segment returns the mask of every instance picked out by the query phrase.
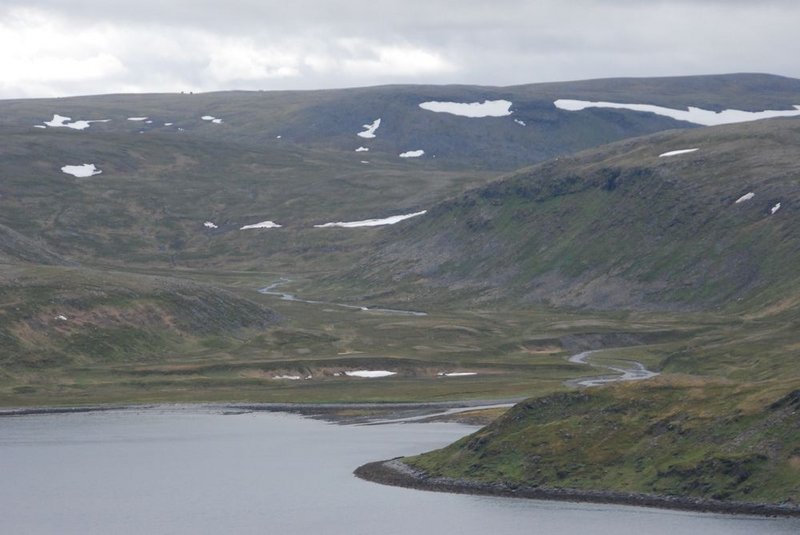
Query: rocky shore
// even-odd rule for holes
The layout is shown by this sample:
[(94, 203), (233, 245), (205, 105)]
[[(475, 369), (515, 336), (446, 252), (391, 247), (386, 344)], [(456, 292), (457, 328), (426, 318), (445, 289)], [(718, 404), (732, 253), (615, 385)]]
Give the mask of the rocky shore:
[(732, 502), (686, 497), (667, 496), (605, 491), (523, 486), (518, 486), (502, 483), (489, 483), (442, 477), (433, 477), (402, 462), (400, 457), (392, 460), (368, 463), (356, 469), (353, 474), (362, 479), (383, 484), (430, 491), (549, 500), (613, 504), (732, 514), (771, 516), (787, 516), (800, 517), (800, 506), (792, 505)]

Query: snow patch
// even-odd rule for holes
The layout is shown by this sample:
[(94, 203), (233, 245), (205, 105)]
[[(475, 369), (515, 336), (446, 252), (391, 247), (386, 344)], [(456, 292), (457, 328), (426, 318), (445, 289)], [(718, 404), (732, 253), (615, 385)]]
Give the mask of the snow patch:
[(439, 372), (438, 374), (439, 376), (450, 377), (454, 377), (473, 376), (477, 375), (477, 372)]
[(44, 125), (34, 125), (35, 128), (45, 129), (48, 128)]
[(174, 124), (171, 122), (168, 122), (164, 123), (164, 126), (171, 126)]
[(750, 200), (755, 196), (755, 192), (750, 192), (744, 195), (743, 195), (735, 201), (735, 204), (737, 204)]
[(518, 119), (514, 119), (514, 122), (522, 126), (526, 126), (526, 123), (522, 120)]
[(277, 135), (276, 138), (277, 139), (281, 139), (282, 137), (281, 135)]
[(283, 226), (270, 220), (267, 220), (254, 224), (242, 226), (239, 230), (256, 229), (261, 229), (280, 228)]
[(211, 229), (217, 229), (218, 227), (216, 224), (210, 221), (205, 221), (203, 225), (204, 225), (204, 227)]
[(781, 208), (781, 204), (779, 201), (778, 203), (774, 205), (771, 209), (771, 214), (773, 215)]
[(381, 119), (379, 118), (370, 124), (365, 124), (361, 127), (365, 128), (365, 130), (356, 134), (360, 137), (370, 139), (376, 137), (375, 132), (379, 127), (381, 123)]
[(302, 378), (300, 376), (292, 375), (280, 375), (278, 376), (274, 376), (273, 379), (278, 380), (298, 380)]
[(358, 221), (346, 222), (332, 222), (313, 226), (316, 228), (326, 228), (337, 227), (346, 228), (367, 227), (387, 225), (391, 225), (410, 218), (425, 214), (428, 211), (424, 210), (416, 213), (397, 215), (381, 219), (370, 219)]
[(49, 121), (45, 121), (44, 124), (51, 127), (63, 127), (67, 126), (66, 122), (71, 120), (71, 117), (62, 116), (58, 114), (54, 114), (53, 119)]
[(55, 128), (62, 127), (79, 130), (83, 130), (90, 127), (91, 123), (100, 122), (109, 122), (111, 119), (91, 120), (78, 120), (70, 122), (72, 118), (55, 114), (54, 113), (53, 119), (49, 121), (45, 121), (44, 125)]
[(369, 164), (369, 161), (361, 160), (360, 163), (363, 164)]
[(695, 107), (689, 107), (685, 110), (669, 108), (654, 105), (588, 101), (565, 99), (554, 100), (555, 107), (568, 111), (578, 111), (590, 108), (601, 108), (624, 109), (643, 112), (647, 112), (669, 117), (678, 120), (708, 126), (746, 122), (768, 118), (800, 116), (800, 105), (795, 105), (793, 110), (768, 110), (756, 112), (752, 112), (733, 109), (728, 109), (718, 112)]
[(149, 118), (147, 117), (130, 117), (126, 119), (130, 121), (137, 121), (137, 122), (141, 121), (145, 121)]
[(420, 150), (413, 150), (404, 152), (399, 154), (400, 159), (401, 158), (417, 158), (422, 156), (425, 154), (424, 150), (418, 149)]
[(356, 150), (355, 148), (355, 152), (364, 152), (369, 151), (369, 148), (361, 146), (359, 146)]
[(357, 370), (355, 371), (345, 371), (344, 374), (350, 377), (373, 378), (378, 378), (391, 376), (396, 374), (396, 372), (389, 371), (385, 370)]
[(209, 121), (212, 123), (216, 124), (220, 124), (222, 123), (222, 119), (221, 118), (217, 118), (213, 116), (209, 115), (205, 115), (200, 118), (205, 121)]
[(457, 102), (435, 101), (429, 101), (419, 104), (419, 107), (426, 110), (439, 113), (447, 113), (460, 116), (472, 118), (495, 117), (507, 116), (512, 114), (510, 109), (512, 102), (505, 100), (486, 100), (482, 102), (463, 103)]
[(61, 171), (66, 174), (69, 174), (80, 178), (92, 176), (102, 173), (102, 171), (96, 168), (94, 164), (84, 164), (80, 165), (66, 165), (61, 167)]
[(662, 157), (667, 157), (691, 153), (696, 151), (700, 149), (696, 148), (692, 148), (690, 149), (683, 149), (666, 152), (659, 155), (660, 159)]
[(63, 315), (57, 315), (54, 319), (62, 321), (67, 321), (68, 319), (65, 315), (61, 314)]

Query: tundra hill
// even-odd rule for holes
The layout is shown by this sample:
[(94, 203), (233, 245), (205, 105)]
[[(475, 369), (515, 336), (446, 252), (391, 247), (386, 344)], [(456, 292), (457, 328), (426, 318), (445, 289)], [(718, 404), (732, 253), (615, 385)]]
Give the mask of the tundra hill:
[(247, 332), (259, 333), (278, 324), (279, 316), (266, 307), (226, 291), (208, 285), (167, 277), (158, 277), (71, 266), (47, 266), (0, 264), (0, 368), (3, 372), (0, 383), (23, 384), (34, 374), (49, 370), (72, 369), (106, 363), (160, 362), (166, 357), (180, 356), (185, 359), (213, 351), (228, 339), (247, 338)]
[[(225, 268), (263, 266), (264, 259), (302, 271), (301, 265), (310, 254), (325, 264), (376, 233), (367, 228), (341, 234), (312, 226), (329, 222), (360, 220), (416, 212), (471, 185), (480, 185), (491, 178), (488, 173), (443, 171), (426, 165), (412, 165), (370, 157), (368, 165), (341, 153), (295, 146), (254, 148), (230, 141), (155, 133), (147, 136), (122, 133), (99, 133), (33, 129), (23, 132), (6, 132), (0, 152), (0, 223), (61, 255), (86, 262), (97, 261), (144, 265), (187, 265)], [(100, 174), (78, 177), (61, 172), (62, 166), (93, 163)], [(279, 229), (239, 229), (268, 219), (283, 226)], [(320, 269), (323, 265), (312, 265), (308, 270)]]
[[(301, 92), (229, 92), (192, 95), (115, 95), (53, 99), (0, 101), (3, 143), (0, 147), (0, 223), (56, 254), (79, 261), (152, 266), (212, 267), (216, 269), (271, 269), (277, 273), (334, 272), (354, 263), (386, 229), (314, 229), (313, 225), (414, 213), (494, 179), (498, 169), (509, 169), (611, 141), (672, 128), (695, 128), (695, 124), (652, 113), (623, 109), (563, 110), (553, 104), (558, 99), (606, 100), (681, 108), (696, 106), (718, 111), (729, 108), (793, 110), (800, 96), (800, 81), (775, 76), (742, 74), (675, 78), (619, 79), (518, 86), (506, 88), (467, 86), (401, 86)], [(510, 116), (473, 118), (421, 109), (418, 104), (428, 101), (480, 102), (499, 99), (511, 101)], [(78, 166), (90, 162), (100, 174), (76, 177), (61, 172), (62, 166)], [(283, 228), (240, 231), (241, 226), (272, 220)], [(371, 139), (357, 136), (378, 117), (382, 120)], [(71, 118), (66, 127), (47, 126), (55, 114)], [(421, 158), (399, 158), (401, 151), (425, 150)]]
[[(467, 301), (523, 306), (538, 303), (591, 309), (743, 311), (777, 303), (796, 305), (798, 277), (795, 267), (800, 259), (798, 208), (800, 201), (800, 165), (795, 154), (800, 134), (800, 120), (775, 120), (658, 134), (617, 143), (534, 166), (440, 204), (423, 216), (386, 233), (382, 246), (338, 282), (357, 277), (375, 289), (387, 287), (387, 277), (399, 290), (396, 298), (426, 299), (430, 302)], [(697, 150), (669, 155), (664, 153), (690, 149)]]
[[(443, 449), (406, 460), (433, 477), (442, 476), (491, 485), (504, 484), (512, 488), (563, 489), (600, 492), (598, 498), (613, 501), (613, 495), (632, 493), (681, 499), (686, 503), (696, 499), (781, 505), (797, 514), (800, 503), (800, 479), (797, 474), (800, 457), (800, 390), (786, 391), (787, 385), (734, 385), (685, 379), (600, 389), (555, 395), (520, 403), (493, 424)], [(628, 496), (627, 503), (636, 503)]]
[[(424, 160), (435, 160), (437, 167), (464, 169), (477, 168), (510, 170), (561, 155), (622, 139), (668, 129), (693, 127), (698, 125), (661, 115), (628, 110), (592, 109), (577, 113), (556, 108), (553, 101), (567, 99), (647, 104), (686, 110), (690, 106), (718, 112), (730, 108), (750, 111), (791, 110), (800, 103), (800, 80), (760, 74), (737, 74), (729, 75), (633, 79), (616, 79), (495, 87), (455, 85), (447, 86), (389, 86), (320, 91), (232, 92), (194, 94), (107, 95), (69, 98), (1, 101), (2, 127), (29, 129), (52, 120), (55, 113), (73, 120), (110, 120), (87, 124), (83, 137), (116, 133), (175, 136), (189, 136), (195, 139), (241, 143), (257, 148), (293, 145), (337, 151), (357, 162), (366, 154), (353, 152), (362, 145), (370, 150), (370, 154), (398, 162), (398, 154), (413, 150), (425, 150)], [(420, 109), (420, 103), (434, 101), (470, 103), (505, 99), (511, 103), (508, 115), (472, 118)], [(372, 138), (357, 136), (377, 119), (382, 119)]]

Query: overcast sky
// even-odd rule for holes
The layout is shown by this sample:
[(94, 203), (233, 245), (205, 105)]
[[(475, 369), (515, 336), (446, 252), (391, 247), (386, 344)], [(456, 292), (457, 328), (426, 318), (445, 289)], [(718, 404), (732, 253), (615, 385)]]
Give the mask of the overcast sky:
[(800, 2), (793, 0), (367, 0), (23, 0), (0, 0), (0, 98), (131, 92), (202, 91), (229, 89), (310, 89), (398, 83), (470, 83), (498, 85), (622, 76), (653, 76), (737, 72), (766, 72), (800, 78), (800, 30)]

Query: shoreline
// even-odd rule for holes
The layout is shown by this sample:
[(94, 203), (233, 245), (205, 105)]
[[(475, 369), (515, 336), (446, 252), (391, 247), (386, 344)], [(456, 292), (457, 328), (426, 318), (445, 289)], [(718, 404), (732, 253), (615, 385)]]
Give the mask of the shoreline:
[(800, 507), (771, 504), (740, 502), (729, 502), (707, 499), (631, 493), (557, 488), (518, 486), (501, 483), (487, 483), (443, 477), (432, 477), (403, 463), (400, 457), (390, 460), (370, 462), (357, 468), (353, 473), (358, 478), (375, 483), (427, 491), (520, 498), (553, 501), (578, 502), (634, 506), (687, 511), (771, 517), (800, 517)]
[(257, 403), (228, 402), (218, 403), (149, 403), (109, 404), (62, 406), (0, 407), (0, 418), (17, 416), (121, 411), (140, 410), (208, 410), (254, 412), (285, 412), (299, 414), (305, 416), (336, 416), (336, 411), (347, 410), (364, 410), (389, 411), (398, 421), (394, 422), (390, 419), (381, 419), (379, 423), (399, 423), (410, 416), (399, 414), (405, 411), (432, 411), (428, 414), (410, 415), (423, 421), (427, 417), (434, 417), (439, 415), (436, 411), (446, 411), (456, 409), (475, 410), (519, 403), (523, 398), (517, 399), (477, 400), (414, 402), (348, 402), (316, 403), (289, 402)]

